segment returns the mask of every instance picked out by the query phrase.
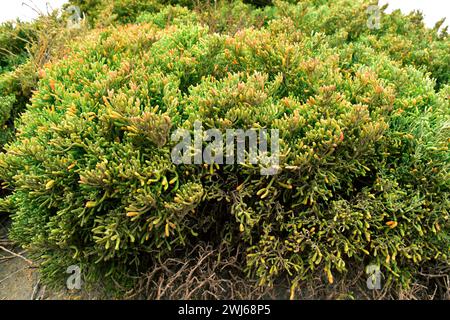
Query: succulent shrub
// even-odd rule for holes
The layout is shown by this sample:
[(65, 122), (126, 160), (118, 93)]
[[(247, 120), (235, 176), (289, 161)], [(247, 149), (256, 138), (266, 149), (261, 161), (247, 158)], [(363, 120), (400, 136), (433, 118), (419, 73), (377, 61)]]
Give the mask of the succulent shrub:
[(28, 61), (28, 53), (27, 49), (29, 45), (36, 37), (36, 31), (32, 27), (32, 23), (17, 22), (5, 22), (0, 25), (0, 147), (12, 137), (12, 121), (17, 115), (17, 111), (22, 111), (21, 105), (24, 100), (24, 96), (28, 96), (32, 94), (24, 86), (23, 91), (18, 79), (18, 75), (27, 67), (22, 67)]
[[(9, 143), (0, 158), (0, 176), (13, 193), (1, 205), (14, 213), (11, 236), (43, 260), (43, 272), (49, 278), (63, 274), (68, 265), (79, 264), (89, 280), (109, 276), (120, 281), (145, 269), (154, 258), (171, 256), (175, 249), (194, 246), (200, 240), (213, 244), (226, 239), (230, 246), (246, 247), (246, 270), (263, 284), (270, 283), (279, 276), (288, 275), (294, 285), (320, 269), (331, 284), (337, 272), (345, 272), (355, 261), (380, 264), (389, 282), (407, 284), (412, 275), (426, 263), (449, 265), (449, 116), (448, 85), (435, 92), (435, 81), (424, 72), (402, 62), (362, 41), (341, 43), (338, 51), (326, 33), (311, 33), (299, 28), (296, 19), (280, 16), (259, 29), (246, 28), (231, 34), (212, 33), (181, 8), (174, 9), (181, 20), (173, 24), (162, 24), (164, 12), (142, 18), (141, 24), (94, 30), (81, 41), (75, 43), (66, 57), (50, 65), (43, 73), (31, 105), (18, 121), (16, 141)], [(272, 176), (261, 176), (259, 164), (231, 165), (175, 165), (170, 158), (175, 142), (170, 138), (175, 129), (183, 128), (193, 132), (195, 121), (201, 121), (204, 129), (278, 129), (280, 146), (279, 172)]]
[(378, 52), (385, 52), (393, 59), (401, 61), (403, 65), (413, 65), (419, 68), (423, 68), (430, 73), (437, 81), (437, 88), (449, 82), (448, 66), (450, 62), (450, 44), (447, 27), (441, 29), (444, 19), (436, 23), (435, 27), (431, 29), (425, 27), (422, 14), (416, 11), (404, 16), (398, 9), (389, 14), (384, 13), (387, 6), (379, 7), (379, 25), (374, 28), (368, 28), (368, 22), (372, 13), (368, 9), (373, 2), (365, 0), (352, 1), (348, 0), (326, 1), (307, 0), (305, 1), (294, 1), (295, 5), (280, 1), (275, 1), (276, 6), (279, 16), (286, 16), (292, 18), (297, 28), (308, 34), (320, 32), (326, 34), (330, 44), (339, 47), (343, 44), (361, 42), (372, 47)]
[[(449, 82), (448, 66), (450, 62), (450, 41), (448, 37), (447, 27), (441, 28), (443, 20), (439, 21), (433, 29), (425, 28), (421, 12), (414, 12), (404, 16), (398, 9), (389, 15), (385, 13), (386, 5), (379, 8), (379, 25), (375, 28), (368, 28), (368, 22), (373, 14), (368, 9), (374, 2), (366, 0), (348, 0), (326, 1), (309, 0), (269, 1), (231, 1), (225, 0), (215, 1), (205, 0), (201, 1), (191, 0), (117, 0), (113, 1), (93, 0), (71, 0), (70, 4), (79, 6), (93, 24), (103, 26), (107, 25), (140, 22), (149, 22), (155, 19), (160, 24), (170, 24), (180, 9), (170, 9), (172, 5), (191, 10), (192, 14), (182, 13), (183, 17), (208, 25), (211, 32), (233, 33), (243, 28), (253, 26), (259, 28), (266, 25), (268, 21), (285, 17), (291, 18), (296, 27), (308, 35), (312, 33), (324, 33), (330, 45), (340, 47), (349, 43), (361, 42), (373, 48), (378, 52), (388, 53), (392, 59), (399, 61), (404, 65), (412, 65), (431, 73), (436, 82), (437, 89)], [(176, 18), (175, 24), (181, 20)], [(168, 21), (162, 22), (163, 17)]]
[[(111, 1), (98, 0), (70, 0), (68, 6), (77, 6), (88, 20), (92, 26), (105, 26), (113, 24), (122, 24), (140, 22), (148, 22), (155, 14), (157, 19), (168, 18), (166, 23), (170, 23), (172, 16), (170, 15), (174, 9), (169, 9), (174, 7), (179, 9), (189, 10), (190, 16), (194, 19), (199, 18), (201, 22), (210, 25), (210, 32), (223, 31), (230, 33), (234, 32), (238, 28), (255, 24), (260, 26), (268, 17), (266, 11), (270, 14), (274, 7), (267, 6), (271, 1), (236, 1), (222, 0), (218, 1), (206, 0), (118, 0)], [(257, 7), (266, 7), (260, 9)]]
[(265, 25), (275, 17), (276, 11), (275, 7), (266, 7), (262, 9), (257, 9), (252, 6), (239, 1), (234, 1), (230, 3), (226, 1), (221, 1), (215, 4), (206, 3), (195, 10), (191, 10), (186, 7), (178, 6), (167, 6), (157, 12), (145, 12), (138, 16), (136, 20), (137, 23), (154, 23), (161, 28), (174, 24), (179, 25), (193, 23), (198, 23), (208, 26), (209, 32), (213, 33), (215, 32), (233, 34), (239, 30), (253, 26), (259, 28)]
[(2, 73), (13, 70), (16, 66), (25, 62), (27, 57), (27, 45), (36, 37), (36, 33), (31, 23), (16, 21), (17, 22), (8, 21), (10, 22), (5, 22), (0, 25), (0, 73)]
[(156, 13), (168, 6), (173, 5), (191, 8), (197, 4), (209, 4), (210, 1), (180, 0), (115, 0), (111, 1), (103, 0), (70, 0), (66, 6), (77, 6), (92, 26), (104, 26), (112, 24), (119, 24), (134, 23), (139, 15), (146, 13)]
[(64, 47), (67, 42), (74, 41), (77, 35), (85, 30), (82, 23), (78, 29), (66, 29), (66, 15), (58, 16), (57, 11), (48, 15), (39, 17), (32, 22), (6, 22), (0, 25), (0, 116), (0, 149), (8, 141), (14, 137), (14, 121), (26, 107), (37, 84), (39, 70), (48, 62), (64, 54)]
[(13, 138), (14, 125), (14, 121), (25, 108), (26, 104), (28, 103), (37, 82), (37, 76), (35, 68), (30, 62), (17, 66), (15, 70), (0, 75), (0, 127), (0, 148), (8, 141)]

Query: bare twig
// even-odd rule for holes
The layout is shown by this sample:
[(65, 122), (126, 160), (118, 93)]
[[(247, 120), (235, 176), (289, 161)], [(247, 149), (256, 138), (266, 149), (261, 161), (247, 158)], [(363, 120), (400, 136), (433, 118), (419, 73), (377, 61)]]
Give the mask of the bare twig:
[(20, 254), (18, 254), (14, 252), (9, 250), (2, 246), (0, 246), (0, 249), (16, 257), (18, 257), (22, 259), (28, 263), (28, 264), (32, 265), (33, 263), (32, 261), (26, 258)]
[(43, 286), (42, 293), (41, 291), (40, 297), (37, 298), (37, 300), (43, 300), (45, 297), (46, 290), (46, 286)]
[(33, 289), (32, 296), (31, 294), (30, 300), (35, 300), (36, 298), (37, 293), (39, 292), (40, 284), (40, 279), (38, 279), (36, 284), (35, 285)]

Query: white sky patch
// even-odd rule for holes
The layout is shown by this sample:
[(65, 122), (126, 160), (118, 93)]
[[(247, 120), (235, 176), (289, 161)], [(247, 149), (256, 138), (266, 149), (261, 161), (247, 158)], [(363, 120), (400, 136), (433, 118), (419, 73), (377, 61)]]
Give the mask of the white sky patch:
[(450, 0), (379, 0), (379, 7), (387, 3), (390, 4), (385, 12), (389, 13), (396, 9), (400, 9), (402, 13), (406, 14), (414, 10), (418, 10), (422, 12), (424, 16), (424, 21), (427, 26), (431, 28), (434, 27), (435, 23), (445, 17), (446, 19), (444, 26), (447, 25), (448, 26), (450, 22)]
[(32, 20), (38, 16), (38, 12), (45, 14), (52, 11), (52, 10), (61, 8), (63, 4), (67, 3), (67, 0), (1, 0), (0, 8), (1, 6), (0, 15), (0, 22), (2, 22), (10, 20), (14, 20), (18, 18), (23, 21), (28, 21)]
[[(413, 10), (419, 10), (423, 12), (425, 22), (428, 27), (433, 27), (435, 23), (445, 16), (446, 18), (445, 25), (450, 25), (450, 0), (379, 0), (379, 6), (389, 2), (389, 6), (386, 12), (391, 12), (395, 9), (401, 9), (402, 13), (407, 13)], [(66, 0), (1, 0), (0, 21), (14, 20), (17, 18), (24, 21), (29, 21), (38, 16), (37, 12), (30, 8), (30, 6), (43, 13), (56, 9), (61, 8), (63, 4), (69, 2)]]

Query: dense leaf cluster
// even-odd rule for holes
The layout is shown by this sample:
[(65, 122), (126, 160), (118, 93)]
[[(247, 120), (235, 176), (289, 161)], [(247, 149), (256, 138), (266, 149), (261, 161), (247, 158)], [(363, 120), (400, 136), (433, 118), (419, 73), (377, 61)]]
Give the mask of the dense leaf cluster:
[[(336, 273), (348, 270), (356, 262), (380, 264), (388, 282), (406, 284), (425, 264), (449, 265), (450, 114), (448, 76), (448, 35), (424, 28), (418, 16), (383, 15), (381, 30), (367, 29), (366, 3), (343, 1), (303, 1), (297, 4), (278, 2), (272, 7), (257, 10), (241, 3), (229, 5), (234, 18), (229, 19), (217, 9), (212, 20), (190, 8), (171, 6), (137, 15), (142, 9), (125, 14), (125, 23), (137, 18), (137, 24), (96, 29), (72, 45), (69, 55), (45, 69), (29, 108), (18, 121), (16, 141), (9, 143), (0, 158), (0, 175), (13, 192), (1, 205), (13, 212), (12, 237), (44, 259), (43, 270), (51, 278), (72, 264), (82, 265), (89, 277), (134, 275), (157, 257), (168, 257), (178, 248), (192, 247), (200, 240), (215, 244), (225, 241), (231, 246), (246, 247), (244, 267), (264, 285), (286, 274), (293, 283), (307, 279), (318, 269), (331, 284)], [(200, 120), (204, 129), (278, 129), (280, 133), (280, 161), (277, 175), (261, 177), (259, 164), (231, 165), (174, 165), (170, 156), (175, 143), (169, 138), (175, 129), (182, 128), (193, 131), (194, 122)], [(234, 10), (232, 6), (240, 6), (246, 10)]]

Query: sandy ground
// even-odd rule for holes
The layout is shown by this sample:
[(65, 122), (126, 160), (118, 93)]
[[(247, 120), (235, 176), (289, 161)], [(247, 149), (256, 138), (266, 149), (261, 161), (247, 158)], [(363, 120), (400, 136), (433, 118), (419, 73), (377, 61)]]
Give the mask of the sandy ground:
[(32, 266), (24, 260), (17, 257), (13, 258), (9, 258), (10, 256), (0, 253), (0, 259), (8, 256), (7, 260), (0, 260), (0, 300), (56, 300), (79, 299), (83, 299), (82, 295), (75, 292), (71, 293), (67, 291), (57, 291), (49, 290), (47, 287), (40, 284), (39, 273), (36, 267)]
[(0, 260), (0, 300), (30, 300), (33, 294), (33, 290), (38, 282), (38, 273), (25, 261), (16, 257), (10, 259), (8, 255), (4, 252), (0, 253), (0, 257), (8, 260)]
[[(24, 251), (19, 248), (14, 246), (7, 238), (7, 233), (8, 223), (4, 220), (0, 222), (0, 300), (51, 300), (84, 299), (85, 295), (79, 292), (69, 292), (68, 290), (56, 291), (48, 289), (45, 285), (41, 285), (39, 274), (37, 267), (28, 260)], [(20, 256), (14, 256), (11, 252), (18, 254)]]

